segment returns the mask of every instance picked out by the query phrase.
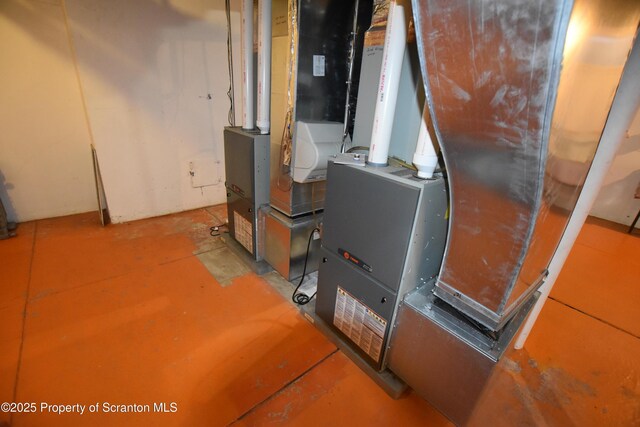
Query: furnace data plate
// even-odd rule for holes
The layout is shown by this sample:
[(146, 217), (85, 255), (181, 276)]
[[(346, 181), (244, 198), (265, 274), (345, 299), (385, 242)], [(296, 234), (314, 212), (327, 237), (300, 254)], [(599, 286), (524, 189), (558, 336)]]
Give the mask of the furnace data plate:
[(252, 224), (248, 220), (243, 217), (236, 211), (234, 211), (235, 239), (240, 243), (253, 255), (253, 235)]
[(383, 340), (386, 332), (387, 322), (379, 316), (373, 311), (342, 288), (338, 286), (334, 314), (334, 325), (372, 358), (379, 363), (381, 353)]

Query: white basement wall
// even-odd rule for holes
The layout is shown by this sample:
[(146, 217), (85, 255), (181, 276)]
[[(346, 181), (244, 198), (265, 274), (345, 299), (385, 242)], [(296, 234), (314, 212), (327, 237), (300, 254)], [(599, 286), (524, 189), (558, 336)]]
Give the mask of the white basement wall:
[[(623, 140), (616, 157), (606, 177), (602, 187), (591, 211), (591, 215), (622, 224), (630, 225), (640, 209), (640, 199), (633, 198), (637, 187), (640, 183), (640, 109), (636, 115), (624, 141)], [(640, 227), (640, 222), (635, 227)]]
[[(67, 13), (93, 138), (98, 154), (110, 214), (113, 222), (133, 220), (225, 202), (224, 175), (223, 132), (229, 110), (226, 35), (226, 20), (223, 0), (210, 1), (188, 0), (161, 1), (99, 0), (66, 0)], [(239, 53), (239, 10), (233, 1), (234, 52)], [(237, 53), (235, 63), (239, 65), (241, 59)], [(235, 87), (238, 100), (240, 89)]]
[(91, 157), (89, 132), (83, 111), (81, 95), (77, 80), (62, 7), (58, 1), (36, 1), (0, 0), (0, 194), (11, 221), (22, 221), (96, 210), (97, 205)]

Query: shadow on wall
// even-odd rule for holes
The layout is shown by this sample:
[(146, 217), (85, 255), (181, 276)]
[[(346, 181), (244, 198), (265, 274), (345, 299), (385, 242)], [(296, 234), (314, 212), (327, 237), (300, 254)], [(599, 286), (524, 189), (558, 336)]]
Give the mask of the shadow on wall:
[(13, 190), (14, 188), (13, 184), (9, 183), (5, 183), (5, 177), (0, 169), (0, 200), (5, 210), (8, 222), (15, 222), (17, 217), (15, 210), (12, 204), (7, 190)]
[[(623, 141), (616, 156), (620, 156), (625, 155), (636, 152), (640, 152), (640, 133), (635, 135), (630, 135), (627, 139)], [(636, 115), (640, 116), (640, 111), (638, 111)]]
[[(640, 169), (630, 173), (623, 178), (615, 181), (603, 186), (600, 190), (596, 205), (592, 211), (592, 215), (629, 226), (632, 222), (640, 204), (634, 197), (637, 188), (640, 183)], [(616, 213), (616, 218), (612, 217), (612, 212)]]
[[(220, 140), (229, 110), (226, 44), (227, 32), (224, 0), (60, 0), (50, 1), (17, 0), (9, 2), (0, 2), (0, 19), (16, 27), (64, 61), (75, 60), (80, 77), (90, 132), (101, 163), (103, 179), (115, 222), (169, 213), (224, 198), (224, 192), (218, 187), (205, 191), (192, 188), (187, 172), (189, 161), (206, 156), (222, 160)], [(238, 20), (240, 1), (231, 1), (231, 10), (234, 23)], [(59, 42), (62, 35), (70, 37), (76, 58), (70, 59), (69, 43)], [(233, 32), (234, 46), (239, 42), (236, 25)]]
[(640, 141), (640, 133), (629, 136), (623, 141), (609, 170), (592, 208), (591, 215), (604, 219), (626, 225), (631, 224), (640, 207), (640, 200), (635, 198), (636, 189), (640, 183)]
[[(82, 67), (86, 66), (88, 71), (98, 76), (113, 89), (125, 93), (140, 93), (140, 83), (150, 78), (149, 64), (157, 64), (160, 45), (168, 41), (172, 43), (205, 43), (214, 40), (226, 40), (226, 22), (220, 21), (220, 25), (209, 25), (191, 28), (189, 32), (174, 31), (169, 38), (162, 36), (172, 30), (194, 25), (194, 21), (224, 16), (224, 0), (206, 2), (179, 0), (145, 0), (133, 2), (126, 0), (114, 0), (107, 2), (100, 0), (61, 0), (60, 5), (51, 6), (59, 10), (49, 14), (43, 13), (42, 6), (32, 6), (31, 2), (17, 1), (0, 6), (0, 15), (4, 15), (11, 22), (18, 25), (26, 32), (64, 58), (68, 58), (68, 51), (61, 52), (61, 45), (50, 42), (57, 39), (51, 36), (67, 29), (60, 27), (61, 19), (56, 13), (63, 14), (67, 9), (69, 30), (75, 46), (84, 46), (75, 59)], [(239, 5), (232, 2), (232, 12), (239, 12)], [(174, 64), (179, 64), (181, 58), (172, 58)], [(174, 69), (172, 73), (176, 78), (179, 71)], [(178, 53), (173, 48), (171, 53)]]

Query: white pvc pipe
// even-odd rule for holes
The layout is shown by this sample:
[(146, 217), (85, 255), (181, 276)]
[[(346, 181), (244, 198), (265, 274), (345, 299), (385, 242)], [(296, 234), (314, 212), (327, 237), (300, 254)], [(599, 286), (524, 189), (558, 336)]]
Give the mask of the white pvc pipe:
[(258, 89), (257, 126), (262, 134), (268, 134), (270, 130), (270, 95), (271, 65), (271, 0), (259, 0), (258, 19)]
[(404, 7), (399, 5), (394, 1), (390, 1), (383, 53), (383, 60), (380, 75), (374, 117), (371, 142), (368, 163), (375, 165), (387, 165), (388, 155), (395, 112), (401, 72), (406, 43), (406, 28)]
[(254, 129), (254, 111), (253, 107), (254, 103), (253, 72), (253, 0), (242, 0), (241, 12), (242, 20), (241, 45), (242, 45), (242, 100), (243, 114), (242, 129)]
[(640, 70), (640, 44), (637, 38), (628, 60), (603, 133), (588, 175), (585, 182), (570, 220), (548, 268), (549, 273), (544, 284), (540, 288), (541, 295), (528, 317), (517, 339), (514, 347), (519, 350), (523, 347), (548, 297), (597, 196), (608, 171), (640, 105), (640, 81), (637, 77), (637, 70)]
[(413, 158), (413, 163), (417, 170), (417, 176), (420, 178), (427, 179), (432, 178), (434, 171), (438, 164), (438, 159), (435, 148), (427, 127), (427, 116), (429, 113), (427, 104), (425, 103), (415, 152)]

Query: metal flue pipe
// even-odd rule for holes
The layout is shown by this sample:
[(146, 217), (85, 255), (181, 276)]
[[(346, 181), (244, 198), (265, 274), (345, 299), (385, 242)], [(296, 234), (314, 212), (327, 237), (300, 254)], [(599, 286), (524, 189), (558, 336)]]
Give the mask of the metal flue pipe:
[(387, 165), (388, 155), (395, 113), (402, 66), (406, 45), (406, 27), (404, 7), (399, 5), (394, 1), (390, 1), (383, 53), (383, 60), (380, 75), (374, 117), (371, 143), (368, 163), (374, 165)]
[(242, 102), (243, 112), (242, 129), (254, 129), (254, 113), (253, 109), (254, 101), (253, 72), (253, 0), (242, 0), (241, 13), (242, 30), (241, 34), (242, 56)]
[(259, 0), (258, 11), (258, 94), (257, 117), (257, 126), (262, 134), (268, 134), (270, 130), (270, 103), (271, 61), (271, 21), (272, 17), (271, 10), (271, 0)]

